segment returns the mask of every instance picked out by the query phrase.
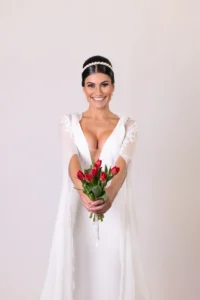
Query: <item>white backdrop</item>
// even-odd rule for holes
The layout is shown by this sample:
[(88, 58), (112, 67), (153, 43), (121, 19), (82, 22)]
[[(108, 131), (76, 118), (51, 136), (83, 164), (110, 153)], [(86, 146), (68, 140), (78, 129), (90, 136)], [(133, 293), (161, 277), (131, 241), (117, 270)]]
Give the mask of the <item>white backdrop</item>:
[(143, 1), (135, 0), (114, 1), (30, 0), (22, 1), (0, 0), (0, 24), (1, 44), (0, 49), (1, 149), (0, 242), (0, 299), (5, 300), (38, 300), (44, 281), (61, 185), (61, 158), (58, 128), (60, 118), (65, 112), (84, 111), (88, 107), (81, 88), (81, 68), (84, 61), (92, 55), (102, 55), (108, 57), (113, 64), (116, 78), (116, 88), (111, 107), (113, 111), (127, 114), (136, 119), (139, 125), (140, 135), (137, 151), (138, 184), (137, 189), (137, 211), (141, 249), (147, 281), (152, 295), (152, 300), (200, 300), (199, 280), (200, 276), (200, 194), (199, 190), (200, 152), (199, 129), (200, 103), (200, 39), (199, 2), (194, 0)]

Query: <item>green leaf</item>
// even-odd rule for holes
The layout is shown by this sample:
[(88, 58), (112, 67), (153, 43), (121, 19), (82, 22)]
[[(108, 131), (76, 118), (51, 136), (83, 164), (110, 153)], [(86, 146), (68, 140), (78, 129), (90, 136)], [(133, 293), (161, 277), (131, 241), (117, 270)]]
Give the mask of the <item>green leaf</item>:
[(92, 187), (92, 192), (94, 193), (95, 199), (99, 198), (102, 194), (102, 187), (98, 185)]
[(110, 174), (107, 179), (107, 181), (110, 181), (114, 176), (111, 174)]
[(107, 165), (105, 165), (105, 172), (107, 175), (108, 170)]
[(100, 176), (100, 172), (101, 174), (102, 167), (100, 167), (97, 174), (97, 178), (101, 177)]
[(90, 190), (87, 185), (86, 187), (85, 185), (85, 190), (88, 195), (90, 191)]
[(91, 191), (90, 191), (88, 196), (90, 196), (88, 197), (92, 200), (95, 200), (95, 196), (93, 192)]
[(107, 199), (107, 195), (105, 191), (104, 191), (103, 195), (100, 197), (106, 201)]
[(95, 176), (93, 180), (93, 186), (99, 185), (98, 184), (98, 178)]

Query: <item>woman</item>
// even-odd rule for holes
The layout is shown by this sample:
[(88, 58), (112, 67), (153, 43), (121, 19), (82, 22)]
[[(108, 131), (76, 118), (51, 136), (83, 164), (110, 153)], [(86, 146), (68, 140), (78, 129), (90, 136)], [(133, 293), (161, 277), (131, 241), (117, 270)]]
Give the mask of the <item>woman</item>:
[[(51, 251), (47, 276), (43, 291), (40, 300), (147, 300), (148, 298), (137, 245), (137, 239), (135, 227), (132, 179), (132, 171), (135, 167), (131, 165), (135, 149), (137, 132), (137, 122), (128, 117), (122, 116), (120, 117), (111, 112), (109, 106), (114, 89), (114, 72), (110, 61), (103, 56), (95, 56), (90, 58), (83, 64), (82, 77), (82, 85), (88, 104), (88, 108), (84, 113), (66, 114), (62, 117), (60, 124), (63, 154), (63, 177), (62, 188)], [(100, 199), (94, 202), (89, 199), (81, 190), (76, 191), (73, 187), (82, 188), (81, 183), (76, 177), (78, 171), (89, 167), (92, 159), (96, 161), (98, 159), (102, 160), (102, 165), (112, 166), (116, 165), (121, 171), (115, 176), (106, 188), (107, 200)], [(97, 248), (95, 242), (95, 229), (89, 218), (90, 211), (97, 215), (105, 213), (104, 221), (100, 223), (100, 241)]]

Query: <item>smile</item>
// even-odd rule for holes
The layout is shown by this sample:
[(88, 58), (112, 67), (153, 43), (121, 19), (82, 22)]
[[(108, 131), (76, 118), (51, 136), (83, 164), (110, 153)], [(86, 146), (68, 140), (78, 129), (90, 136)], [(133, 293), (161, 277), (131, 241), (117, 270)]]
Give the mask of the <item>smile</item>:
[(102, 101), (107, 97), (92, 97), (93, 100), (98, 101)]

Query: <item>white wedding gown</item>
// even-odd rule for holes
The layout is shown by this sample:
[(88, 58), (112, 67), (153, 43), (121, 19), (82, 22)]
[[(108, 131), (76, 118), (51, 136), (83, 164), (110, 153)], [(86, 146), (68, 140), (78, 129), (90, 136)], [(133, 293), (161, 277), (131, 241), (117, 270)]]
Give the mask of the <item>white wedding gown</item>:
[(83, 206), (68, 174), (68, 166), (70, 159), (74, 154), (78, 154), (82, 169), (87, 168), (91, 165), (91, 158), (89, 148), (85, 137), (79, 123), (82, 117), (81, 113), (65, 114), (61, 119), (60, 126), (63, 154), (63, 174), (62, 187), (49, 260), (47, 274), (40, 300), (149, 300), (149, 295), (145, 280), (143, 273), (136, 233), (136, 224), (134, 212), (134, 188), (132, 179), (134, 167), (133, 161), (138, 127), (136, 122), (127, 117), (121, 117), (113, 131), (106, 141), (99, 157), (102, 161), (102, 166), (114, 166), (119, 154), (123, 157), (127, 164), (127, 176), (111, 208), (106, 212), (104, 221), (99, 223), (100, 240), (97, 247), (96, 244), (95, 226), (89, 218), (89, 213)]

